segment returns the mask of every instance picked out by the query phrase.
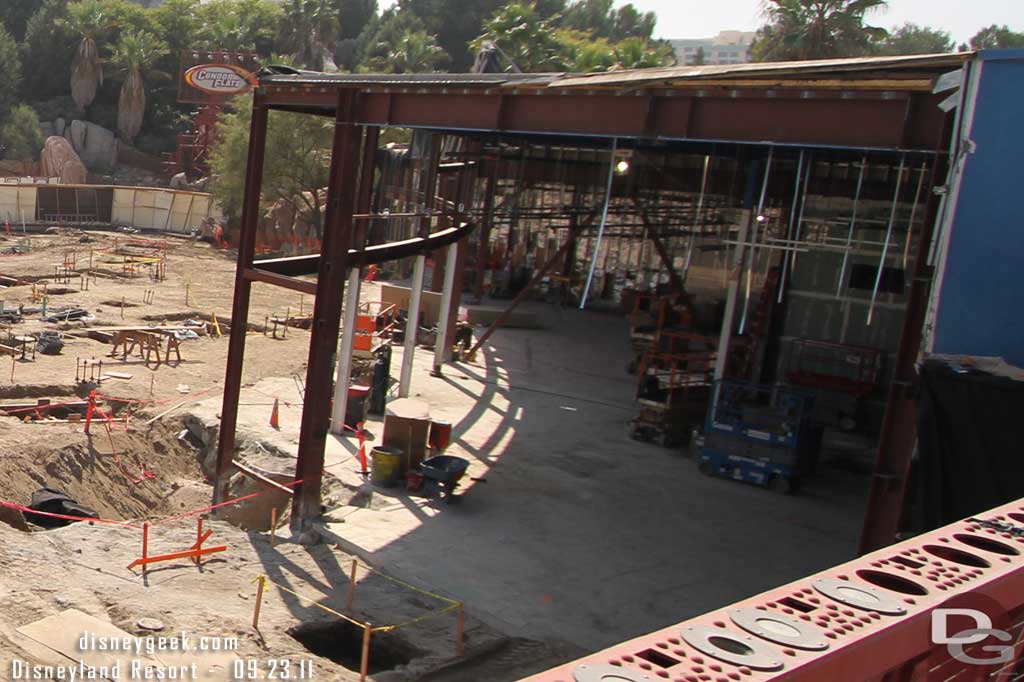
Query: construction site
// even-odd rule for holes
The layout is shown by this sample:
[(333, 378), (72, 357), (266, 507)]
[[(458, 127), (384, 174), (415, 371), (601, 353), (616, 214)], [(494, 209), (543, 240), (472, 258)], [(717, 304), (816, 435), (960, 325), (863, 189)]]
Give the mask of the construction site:
[[(1008, 233), (1019, 221), (1005, 205), (1023, 138), (1005, 122), (1019, 111), (1020, 50), (941, 55), (655, 69), (589, 75), (493, 74), (350, 75), (268, 68), (254, 75), (252, 120), (240, 224), (221, 225), (211, 196), (202, 192), (19, 183), (0, 185), (0, 444), (1, 679), (145, 679), (490, 682), (1017, 679), (1024, 671), (1024, 507), (1015, 419), (1024, 359), (1013, 276), (1024, 253)], [(321, 231), (261, 198), (268, 120), (322, 116), (335, 124)], [(929, 637), (935, 610), (981, 611), (943, 632), (996, 632), (1006, 655), (987, 656), (984, 635), (951, 649)], [(409, 142), (382, 143), (397, 129)]]

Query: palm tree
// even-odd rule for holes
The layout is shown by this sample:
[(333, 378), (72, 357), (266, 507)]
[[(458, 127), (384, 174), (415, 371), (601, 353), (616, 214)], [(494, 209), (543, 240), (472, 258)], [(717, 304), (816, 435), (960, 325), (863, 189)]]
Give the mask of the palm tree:
[(289, 0), (284, 8), (285, 16), (282, 28), (280, 44), (302, 67), (322, 72), (325, 65), (325, 53), (332, 50), (338, 30), (338, 14), (327, 0)]
[(406, 73), (413, 73), (434, 72), (447, 61), (447, 54), (436, 42), (433, 36), (423, 31), (406, 30), (390, 48), (382, 66), (385, 72), (401, 74)]
[(153, 64), (166, 53), (166, 45), (154, 35), (145, 31), (126, 30), (122, 33), (118, 43), (112, 51), (111, 60), (124, 76), (118, 102), (117, 126), (122, 139), (130, 143), (141, 129), (146, 106), (144, 73), (151, 76), (167, 76), (158, 72), (152, 71)]
[(478, 50), (487, 45), (495, 45), (503, 57), (514, 65), (513, 70), (528, 72), (563, 71), (568, 67), (572, 56), (566, 43), (558, 39), (554, 20), (545, 19), (538, 13), (534, 4), (527, 2), (511, 2), (494, 13), (483, 25), (484, 32), (471, 43), (472, 49)]
[(761, 28), (752, 48), (754, 61), (780, 61), (818, 59), (860, 56), (869, 53), (874, 43), (885, 38), (887, 33), (884, 29), (864, 24), (866, 15), (887, 7), (887, 0), (765, 0), (764, 13), (769, 23)]
[(81, 0), (68, 6), (66, 25), (81, 37), (72, 62), (70, 81), (71, 94), (78, 107), (84, 110), (95, 98), (98, 88), (103, 83), (103, 73), (98, 47), (96, 42), (111, 25), (111, 20), (106, 14), (100, 0)]

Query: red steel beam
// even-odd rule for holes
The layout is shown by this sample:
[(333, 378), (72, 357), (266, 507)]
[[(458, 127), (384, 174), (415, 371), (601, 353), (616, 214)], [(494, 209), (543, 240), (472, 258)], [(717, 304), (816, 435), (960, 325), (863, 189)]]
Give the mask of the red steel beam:
[(232, 315), (237, 324), (231, 324), (217, 454), (214, 504), (224, 501), (227, 474), (233, 457), (242, 375), (252, 281), (246, 277), (246, 271), (252, 268), (255, 252), (255, 245), (260, 209), (260, 194), (264, 160), (268, 112), (262, 94), (255, 93), (253, 103), (238, 252), (232, 309)]
[[(355, 118), (358, 123), (377, 126), (422, 127), (455, 131), (462, 130), (651, 138), (665, 138), (848, 147), (909, 148), (932, 152), (939, 144), (944, 116), (935, 107), (940, 98), (929, 93), (857, 91), (851, 86), (850, 90), (811, 89), (791, 91), (749, 87), (665, 90), (660, 89), (625, 92), (563, 90), (556, 88), (532, 89), (366, 89)], [(335, 90), (357, 87), (346, 83), (334, 87), (268, 84), (263, 88), (270, 101), (281, 108), (330, 108)]]
[(333, 387), (332, 372), (341, 320), (342, 304), (347, 268), (351, 259), (349, 251), (354, 229), (355, 190), (360, 174), (360, 127), (352, 123), (352, 112), (358, 94), (350, 91), (340, 91), (338, 95), (324, 235), (320, 257), (306, 380), (296, 466), (296, 479), (302, 481), (295, 486), (291, 524), (294, 530), (301, 531), (307, 522), (321, 514), (321, 488), (324, 454), (328, 433)]

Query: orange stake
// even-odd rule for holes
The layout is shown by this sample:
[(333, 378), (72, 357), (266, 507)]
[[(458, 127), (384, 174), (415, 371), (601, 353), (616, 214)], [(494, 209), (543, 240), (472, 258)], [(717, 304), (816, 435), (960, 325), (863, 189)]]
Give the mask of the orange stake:
[(352, 560), (351, 576), (346, 608), (350, 610), (352, 607), (354, 599), (356, 584), (356, 577), (358, 562), (357, 558)]
[(275, 546), (276, 538), (277, 516), (277, 511), (276, 507), (272, 507), (271, 512), (271, 547)]
[(362, 647), (362, 652), (360, 672), (360, 682), (365, 682), (368, 672), (370, 642), (372, 634), (372, 629), (371, 624), (367, 622), (364, 625), (364, 631)]
[(148, 556), (148, 545), (149, 523), (144, 521), (143, 528), (142, 551), (142, 570), (144, 574), (146, 572), (146, 568)]
[[(202, 549), (201, 545), (204, 540), (203, 531), (203, 521), (202, 516), (197, 516), (197, 538), (196, 543), (193, 548), (196, 549)], [(201, 555), (197, 554), (194, 558), (194, 562), (197, 566), (201, 564)]]
[(258, 624), (266, 579), (264, 575), (258, 578), (258, 587), (252, 623), (253, 628), (258, 631)]

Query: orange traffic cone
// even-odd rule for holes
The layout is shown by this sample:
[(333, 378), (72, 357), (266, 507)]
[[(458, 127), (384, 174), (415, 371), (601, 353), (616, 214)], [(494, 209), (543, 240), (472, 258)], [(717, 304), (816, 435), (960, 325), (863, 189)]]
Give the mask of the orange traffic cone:
[(272, 428), (278, 429), (280, 428), (279, 421), (279, 400), (275, 398), (269, 423)]

